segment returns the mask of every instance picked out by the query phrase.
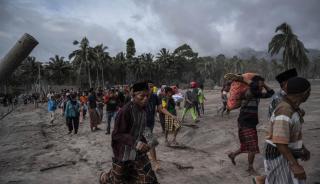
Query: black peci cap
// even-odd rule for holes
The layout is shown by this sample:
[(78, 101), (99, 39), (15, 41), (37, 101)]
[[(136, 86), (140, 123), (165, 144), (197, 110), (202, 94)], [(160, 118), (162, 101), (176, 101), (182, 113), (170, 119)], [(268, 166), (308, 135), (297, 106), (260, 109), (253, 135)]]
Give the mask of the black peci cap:
[(133, 92), (135, 92), (149, 90), (149, 87), (147, 83), (146, 82), (142, 82), (140, 83), (135, 83), (132, 87)]
[(276, 76), (276, 80), (281, 84), (281, 83), (290, 79), (291, 78), (296, 77), (298, 76), (297, 72), (295, 68), (288, 70), (283, 72)]
[(291, 94), (295, 94), (302, 93), (310, 89), (311, 86), (309, 81), (307, 79), (300, 77), (295, 77), (288, 80), (287, 88), (287, 91), (288, 95)]

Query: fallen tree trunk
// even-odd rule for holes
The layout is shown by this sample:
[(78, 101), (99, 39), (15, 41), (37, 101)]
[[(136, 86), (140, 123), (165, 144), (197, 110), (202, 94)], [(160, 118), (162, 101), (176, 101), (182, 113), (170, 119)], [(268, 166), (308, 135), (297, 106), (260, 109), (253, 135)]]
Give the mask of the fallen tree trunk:
[(26, 33), (25, 33), (3, 58), (0, 62), (0, 82), (2, 82), (8, 79), (14, 71), (21, 63), (31, 52), (35, 47), (38, 43), (38, 41), (30, 35)]

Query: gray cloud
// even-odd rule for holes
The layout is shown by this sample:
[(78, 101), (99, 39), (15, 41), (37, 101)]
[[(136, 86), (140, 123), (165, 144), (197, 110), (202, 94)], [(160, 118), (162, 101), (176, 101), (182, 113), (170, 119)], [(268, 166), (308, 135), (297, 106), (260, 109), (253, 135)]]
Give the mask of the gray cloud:
[(2, 14), (0, 18), (0, 22), (6, 26), (0, 26), (0, 39), (5, 41), (0, 46), (0, 57), (4, 55), (14, 44), (21, 35), (26, 32), (34, 36), (39, 42), (39, 44), (31, 54), (34, 55), (42, 61), (47, 61), (49, 57), (51, 57), (57, 54), (67, 57), (70, 52), (78, 48), (71, 43), (75, 40), (79, 40), (85, 36), (89, 39), (92, 45), (103, 43), (110, 47), (108, 51), (115, 52), (121, 50), (123, 45), (125, 44), (115, 33), (114, 35), (115, 30), (107, 29), (106, 28), (96, 24), (90, 24), (79, 19), (56, 17), (52, 18), (33, 10), (30, 8), (15, 6), (7, 6), (1, 10)]
[(303, 1), (299, 0), (230, 0), (226, 1), (212, 0), (202, 0), (198, 1), (188, 0), (170, 0), (166, 1), (150, 0), (121, 0), (113, 2), (101, 1), (90, 2), (86, 1), (61, 1), (57, 0), (51, 1), (8, 1), (0, 0), (0, 56), (1, 58), (24, 32), (28, 32), (39, 40), (40, 44), (32, 54), (44, 61), (55, 54), (66, 56), (77, 47), (72, 45), (72, 41), (87, 36), (92, 45), (103, 43), (107, 45), (112, 54), (125, 50), (125, 40), (131, 36), (135, 40), (138, 53), (147, 52), (156, 53), (160, 48), (165, 47), (171, 50), (184, 43), (190, 44), (194, 50), (203, 55), (215, 55), (221, 53), (234, 54), (237, 49), (249, 47), (259, 50), (265, 50), (274, 33), (275, 27), (285, 21), (290, 24), (295, 32), (308, 48), (320, 48), (320, 13), (318, 9), (320, 1), (316, 0)]
[(139, 14), (134, 14), (136, 15), (132, 15), (131, 18), (135, 21), (139, 21), (143, 19), (143, 16)]
[(183, 1), (173, 1), (152, 1), (151, 6), (153, 11), (157, 13), (165, 26), (178, 40), (189, 42), (198, 49), (200, 53), (209, 54), (220, 52), (231, 53), (236, 50), (245, 47), (251, 47), (255, 49), (262, 50), (267, 49), (268, 43), (274, 34), (275, 27), (283, 22), (287, 22), (292, 26), (294, 31), (305, 44), (307, 47), (316, 48), (320, 48), (320, 34), (316, 34), (320, 31), (320, 13), (317, 8), (320, 7), (320, 1), (314, 0), (307, 1), (293, 0), (273, 0), (269, 1), (257, 0), (240, 0), (218, 1), (193, 1), (189, 0)]

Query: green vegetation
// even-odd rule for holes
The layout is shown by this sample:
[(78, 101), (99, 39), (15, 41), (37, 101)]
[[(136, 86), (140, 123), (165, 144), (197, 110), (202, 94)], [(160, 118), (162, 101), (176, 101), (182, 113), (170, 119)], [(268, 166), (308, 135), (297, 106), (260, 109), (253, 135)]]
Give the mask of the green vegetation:
[(64, 60), (65, 58), (57, 55), (49, 59), (49, 64), (43, 65), (39, 62), (37, 62), (35, 57), (28, 57), (16, 71), (7, 83), (13, 86), (24, 86), (27, 90), (40, 79), (47, 84), (55, 85), (70, 84), (85, 87), (95, 87), (104, 86), (107, 84), (128, 84), (138, 81), (150, 79), (159, 84), (166, 84), (170, 85), (179, 83), (186, 84), (193, 80), (213, 86), (222, 84), (224, 74), (231, 72), (233, 73), (254, 72), (259, 73), (268, 80), (274, 80), (275, 75), (288, 68), (295, 67), (299, 70), (301, 75), (310, 78), (319, 78), (320, 72), (320, 57), (309, 60), (306, 54), (307, 50), (304, 48), (303, 44), (293, 32), (288, 24), (284, 23), (276, 28), (276, 32), (282, 32), (274, 36), (269, 44), (269, 51), (271, 55), (283, 52), (283, 60), (274, 60), (268, 61), (263, 58), (258, 58), (242, 59), (236, 56), (229, 58), (222, 54), (215, 57), (210, 56), (202, 57), (196, 52), (188, 44), (184, 44), (178, 47), (172, 52), (165, 48), (161, 48), (155, 56), (150, 53), (145, 53), (136, 56), (136, 52), (134, 40), (130, 37), (127, 41), (126, 53), (120, 52), (113, 57), (107, 52), (108, 47), (101, 44), (92, 47), (86, 36), (79, 41), (72, 42), (77, 47), (68, 57), (70, 61)]

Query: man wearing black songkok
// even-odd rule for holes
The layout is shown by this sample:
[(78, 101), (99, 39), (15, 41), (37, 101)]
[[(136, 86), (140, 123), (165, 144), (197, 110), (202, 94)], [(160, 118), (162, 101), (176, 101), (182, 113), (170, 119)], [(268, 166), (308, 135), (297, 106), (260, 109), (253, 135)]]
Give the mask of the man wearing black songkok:
[(276, 93), (273, 95), (272, 100), (271, 102), (268, 110), (269, 118), (271, 117), (273, 112), (276, 107), (281, 101), (284, 96), (286, 96), (287, 92), (286, 93), (287, 81), (291, 78), (295, 77), (298, 75), (296, 69), (294, 68), (283, 72), (276, 76), (276, 79), (280, 85), (281, 89)]
[[(280, 90), (277, 92), (272, 96), (272, 100), (269, 106), (268, 111), (269, 119), (272, 115), (272, 114), (277, 106), (287, 94), (287, 83), (289, 79), (297, 76), (298, 75), (296, 69), (294, 68), (287, 70), (277, 75), (275, 79), (277, 80), (280, 85)], [(263, 184), (265, 179), (265, 176), (256, 176), (254, 179), (256, 184)]]
[(148, 83), (137, 83), (132, 86), (133, 100), (125, 105), (116, 116), (114, 129), (112, 133), (112, 143), (111, 143), (114, 155), (113, 160), (112, 167), (109, 173), (103, 171), (100, 176), (100, 184), (107, 184), (140, 183), (143, 184), (158, 184), (156, 176), (152, 169), (151, 164), (146, 154), (151, 148), (157, 145), (157, 141), (152, 136), (146, 127), (147, 119), (146, 112), (146, 108), (149, 98)]
[(288, 80), (287, 85), (287, 95), (283, 97), (283, 99), (278, 105), (274, 111), (270, 121), (270, 130), (266, 141), (265, 152), (265, 160), (264, 162), (267, 176), (266, 177), (265, 183), (272, 184), (306, 184), (306, 174), (303, 167), (299, 164), (299, 160), (306, 161), (310, 159), (310, 152), (305, 147), (302, 140), (302, 136), (303, 116), (304, 114), (299, 107), (303, 103), (310, 97), (311, 87), (309, 81), (301, 77), (295, 77)]

